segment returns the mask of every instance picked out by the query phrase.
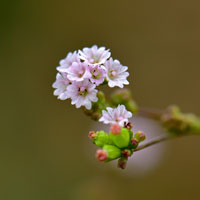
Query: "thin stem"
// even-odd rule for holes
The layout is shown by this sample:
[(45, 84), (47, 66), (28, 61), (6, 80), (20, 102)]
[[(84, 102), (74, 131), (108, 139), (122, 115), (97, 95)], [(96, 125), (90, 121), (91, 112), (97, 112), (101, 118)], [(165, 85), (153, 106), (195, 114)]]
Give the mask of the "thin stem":
[(155, 144), (168, 140), (175, 138), (178, 138), (172, 135), (163, 135), (161, 136), (156, 137), (141, 145), (137, 147), (134, 151), (138, 151), (146, 148)]

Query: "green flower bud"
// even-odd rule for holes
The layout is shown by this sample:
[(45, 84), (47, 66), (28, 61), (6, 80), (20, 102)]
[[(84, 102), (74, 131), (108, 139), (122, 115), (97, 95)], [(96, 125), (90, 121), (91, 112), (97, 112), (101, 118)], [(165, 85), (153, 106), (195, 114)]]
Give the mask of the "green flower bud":
[(122, 169), (125, 169), (126, 167), (127, 162), (127, 158), (122, 157), (122, 159), (121, 157), (118, 161), (118, 167)]
[(138, 107), (135, 101), (134, 100), (130, 100), (128, 103), (127, 101), (126, 108), (133, 113), (137, 113), (138, 111)]
[(126, 106), (127, 110), (131, 111), (133, 113), (137, 113), (138, 109), (138, 107), (135, 101), (133, 100), (130, 90), (126, 89), (121, 89), (116, 91), (115, 92), (111, 97), (111, 103), (115, 106), (120, 105), (118, 104), (122, 104)]
[(105, 103), (106, 100), (105, 97), (104, 93), (102, 91), (98, 91), (97, 96), (99, 102), (104, 103)]
[(121, 132), (118, 134), (117, 134), (110, 132), (110, 135), (109, 135), (111, 139), (116, 146), (120, 148), (124, 148), (128, 146), (129, 144), (130, 139), (130, 135), (129, 130), (125, 128), (121, 128)]
[(102, 131), (98, 131), (96, 134), (96, 136), (94, 140), (94, 142), (97, 146), (102, 147), (106, 144), (112, 144), (112, 142), (109, 136), (106, 132)]
[(111, 145), (104, 145), (103, 148), (103, 152), (104, 150), (107, 154), (107, 158), (108, 162), (109, 160), (113, 160), (120, 157), (121, 155), (121, 150), (115, 146)]
[(134, 137), (137, 141), (138, 139), (138, 142), (141, 142), (145, 140), (146, 138), (145, 134), (141, 131), (139, 131), (135, 133)]
[(193, 114), (183, 114), (177, 106), (172, 106), (168, 108), (168, 109), (161, 117), (161, 122), (162, 122), (164, 127), (170, 132), (174, 134), (179, 134), (177, 135), (184, 134), (199, 134), (200, 132), (200, 119), (196, 116)]

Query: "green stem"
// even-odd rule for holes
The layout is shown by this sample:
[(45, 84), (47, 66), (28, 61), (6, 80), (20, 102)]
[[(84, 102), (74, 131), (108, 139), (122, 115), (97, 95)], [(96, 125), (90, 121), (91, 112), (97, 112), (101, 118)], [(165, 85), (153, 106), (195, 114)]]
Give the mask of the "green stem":
[(179, 136), (167, 135), (161, 135), (163, 136), (158, 136), (141, 145), (134, 150), (134, 151), (138, 151), (146, 148), (155, 144), (168, 140), (173, 139), (178, 137)]
[(199, 135), (200, 135), (200, 133), (194, 132), (196, 133), (190, 134), (174, 135), (167, 134), (165, 135), (158, 136), (149, 140), (149, 141), (137, 147), (134, 151), (135, 153), (135, 151), (139, 151), (155, 144), (165, 141), (178, 138), (184, 136)]

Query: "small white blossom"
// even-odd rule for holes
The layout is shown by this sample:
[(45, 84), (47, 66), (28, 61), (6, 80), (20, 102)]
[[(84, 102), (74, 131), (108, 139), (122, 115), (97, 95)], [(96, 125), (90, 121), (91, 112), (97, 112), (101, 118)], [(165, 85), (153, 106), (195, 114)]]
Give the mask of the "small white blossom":
[(54, 95), (59, 97), (57, 98), (63, 100), (64, 100), (69, 98), (68, 91), (67, 93), (67, 88), (70, 84), (70, 82), (68, 78), (67, 79), (67, 74), (65, 73), (57, 73), (56, 80), (53, 84), (52, 87), (55, 88)]
[(104, 123), (107, 124), (116, 124), (116, 123), (120, 125), (121, 126), (125, 125), (124, 124), (124, 123), (128, 123), (128, 118), (131, 118), (132, 117), (132, 113), (126, 110), (125, 106), (123, 105), (118, 105), (118, 107), (113, 109), (114, 108), (108, 107), (107, 106), (107, 111), (103, 110), (102, 112), (102, 116), (99, 120), (99, 121)]
[(69, 68), (72, 64), (74, 62), (78, 62), (80, 61), (77, 51), (72, 52), (74, 53), (69, 52), (66, 57), (67, 58), (62, 59), (59, 64), (61, 65), (57, 67), (57, 70), (60, 72), (66, 72), (67, 68)]
[(105, 68), (103, 67), (101, 67), (97, 65), (95, 66), (89, 66), (88, 69), (91, 75), (90, 80), (90, 81), (98, 86), (99, 85), (104, 82), (105, 76), (106, 75)]
[(96, 102), (98, 100), (97, 95), (97, 90), (95, 89), (96, 85), (93, 84), (86, 79), (86, 80), (79, 82), (74, 81), (71, 85), (67, 87), (68, 94), (72, 100), (72, 105), (76, 104), (76, 108), (80, 108), (81, 106), (85, 106), (87, 110), (91, 109), (92, 103), (92, 102)]
[(80, 63), (82, 62), (76, 63), (78, 62), (73, 62), (71, 66), (70, 67), (66, 69), (66, 71), (68, 74), (67, 76), (69, 80), (74, 81), (84, 81), (82, 80), (87, 79), (91, 77), (91, 75), (89, 71), (88, 70), (88, 65), (85, 63)]
[(106, 69), (106, 79), (107, 77), (109, 87), (113, 87), (117, 86), (123, 89), (124, 85), (128, 85), (130, 83), (127, 80), (128, 75), (129, 77), (129, 73), (125, 71), (127, 71), (128, 67), (126, 66), (121, 65), (119, 61), (118, 60), (114, 60), (111, 58), (107, 61), (106, 61), (104, 65)]
[(106, 50), (105, 47), (101, 47), (99, 48), (95, 45), (90, 48), (83, 48), (83, 51), (79, 50), (78, 55), (79, 53), (79, 58), (84, 61), (93, 66), (94, 65), (99, 65), (104, 64), (106, 60), (110, 57), (111, 53), (110, 54), (109, 50)]

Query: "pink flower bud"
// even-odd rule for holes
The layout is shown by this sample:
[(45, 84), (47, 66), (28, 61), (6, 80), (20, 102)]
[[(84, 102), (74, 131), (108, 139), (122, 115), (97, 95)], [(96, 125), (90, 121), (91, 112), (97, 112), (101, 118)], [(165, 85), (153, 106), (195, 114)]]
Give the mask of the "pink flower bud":
[(130, 155), (131, 157), (131, 151), (127, 149), (123, 150), (122, 153), (123, 157), (128, 158)]
[(139, 142), (136, 138), (132, 138), (130, 142), (131, 143), (131, 147), (134, 149), (138, 146)]
[(108, 153), (103, 150), (97, 150), (96, 154), (96, 158), (101, 162), (106, 160), (108, 156), (107, 154)]
[(118, 161), (118, 167), (122, 169), (125, 169), (126, 168), (127, 160), (126, 158), (120, 158)]
[(122, 129), (120, 125), (118, 124), (113, 124), (111, 127), (110, 131), (111, 131), (113, 135), (117, 135), (121, 134), (121, 129)]
[(95, 132), (96, 131), (90, 131), (88, 135), (89, 138), (91, 139), (95, 139), (97, 135)]

